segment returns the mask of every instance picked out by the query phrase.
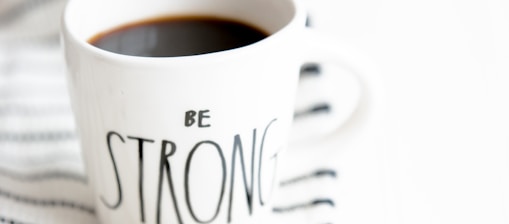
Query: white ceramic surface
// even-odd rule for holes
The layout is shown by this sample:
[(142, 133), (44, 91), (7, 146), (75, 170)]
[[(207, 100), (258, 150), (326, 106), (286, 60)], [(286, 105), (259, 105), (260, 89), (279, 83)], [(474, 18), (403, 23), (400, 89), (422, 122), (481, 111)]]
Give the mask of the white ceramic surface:
[[(289, 0), (275, 2), (271, 0), (252, 1), (210, 0), (182, 2), (153, 0), (149, 2), (128, 1), (70, 1), (63, 18), (63, 35), (65, 54), (68, 67), (68, 80), (72, 102), (82, 143), (89, 182), (95, 191), (96, 211), (102, 223), (259, 223), (268, 216), (273, 186), (277, 181), (277, 163), (279, 155), (285, 151), (291, 126), (300, 65), (307, 61), (331, 62), (349, 71), (346, 76), (358, 77), (348, 79), (353, 84), (344, 91), (352, 93), (339, 114), (327, 123), (329, 132), (347, 120), (357, 106), (361, 83), (371, 71), (360, 63), (347, 48), (305, 28), (305, 10)], [(135, 20), (166, 13), (176, 14), (187, 13), (209, 14), (230, 17), (251, 23), (271, 33), (269, 37), (257, 43), (237, 49), (202, 55), (165, 58), (151, 58), (120, 55), (100, 50), (86, 43), (88, 38), (106, 29)], [(304, 123), (301, 129), (311, 130)], [(122, 5), (117, 11), (109, 9)]]

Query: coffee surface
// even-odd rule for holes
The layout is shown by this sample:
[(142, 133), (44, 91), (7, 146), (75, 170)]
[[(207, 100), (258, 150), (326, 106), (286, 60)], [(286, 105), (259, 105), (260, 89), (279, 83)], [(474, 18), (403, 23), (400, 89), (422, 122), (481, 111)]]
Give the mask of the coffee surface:
[(268, 36), (264, 31), (254, 27), (237, 21), (212, 17), (192, 16), (187, 17), (173, 17), (161, 18), (128, 24), (98, 34), (90, 39), (89, 43), (99, 48), (116, 53), (135, 56), (158, 57), (187, 56), (216, 52), (237, 48), (251, 44), (261, 40)]

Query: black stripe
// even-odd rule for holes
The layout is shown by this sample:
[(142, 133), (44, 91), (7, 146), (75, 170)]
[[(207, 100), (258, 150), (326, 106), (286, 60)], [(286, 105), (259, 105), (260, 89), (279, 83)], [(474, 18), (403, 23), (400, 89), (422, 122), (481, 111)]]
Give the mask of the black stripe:
[(333, 179), (337, 179), (337, 173), (335, 170), (329, 169), (320, 169), (308, 174), (306, 174), (287, 179), (280, 182), (280, 186), (282, 187), (298, 183), (305, 181), (309, 181), (317, 178), (324, 177), (329, 177)]
[(318, 206), (327, 205), (325, 206), (335, 207), (335, 203), (332, 199), (324, 198), (322, 199), (316, 199), (310, 202), (306, 203), (291, 205), (283, 207), (273, 207), (272, 211), (274, 212), (272, 213), (282, 213), (293, 212), (297, 210), (303, 209), (307, 209), (312, 208)]
[(306, 18), (306, 25), (305, 23), (306, 27), (312, 27), (313, 25), (312, 20), (310, 15), (308, 14)]
[(27, 222), (21, 221), (11, 218), (5, 217), (0, 215), (0, 223), (11, 224), (30, 224)]
[[(36, 155), (28, 154), (21, 156), (11, 156), (3, 155), (0, 159), (0, 164), (14, 164), (18, 166), (30, 167), (46, 165), (53, 165), (57, 163), (63, 163), (63, 162), (76, 164), (81, 165), (83, 162), (78, 155), (74, 155), (67, 153), (63, 153), (59, 150), (55, 151), (57, 152), (45, 153), (41, 155)], [(61, 150), (69, 151), (74, 149), (65, 148)], [(14, 149), (17, 150), (19, 149)]]
[(294, 115), (294, 118), (300, 118), (300, 117), (314, 114), (323, 113), (330, 113), (331, 109), (330, 105), (327, 103), (318, 103), (307, 109), (300, 111), (296, 111)]
[(25, 174), (18, 173), (14, 171), (3, 168), (0, 168), (0, 175), (17, 181), (27, 182), (44, 181), (58, 180), (73, 181), (78, 182), (83, 184), (87, 184), (87, 177), (74, 173), (65, 172), (56, 170), (57, 171), (49, 171), (41, 173)]
[(301, 77), (312, 76), (320, 75), (322, 73), (320, 64), (315, 63), (309, 63), (305, 64), (301, 67), (300, 72)]
[(16, 201), (22, 203), (28, 204), (34, 206), (44, 207), (61, 208), (65, 208), (70, 209), (81, 212), (91, 215), (95, 215), (95, 210), (93, 207), (80, 204), (80, 203), (69, 201), (64, 200), (48, 199), (38, 199), (13, 193), (7, 192), (0, 188), (0, 197), (2, 197)]
[(0, 132), (0, 142), (43, 142), (48, 141), (53, 142), (58, 141), (75, 140), (76, 136), (74, 131), (66, 130), (56, 131), (34, 132), (17, 133), (11, 132)]

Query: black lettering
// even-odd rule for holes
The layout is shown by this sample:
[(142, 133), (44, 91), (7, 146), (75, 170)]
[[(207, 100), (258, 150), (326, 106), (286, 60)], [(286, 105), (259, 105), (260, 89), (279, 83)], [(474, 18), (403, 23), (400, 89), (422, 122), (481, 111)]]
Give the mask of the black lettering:
[(190, 110), (185, 113), (185, 126), (188, 127), (192, 126), (195, 122), (195, 118), (194, 118), (196, 115), (197, 114), (196, 111), (192, 110)]
[(200, 110), (198, 116), (198, 126), (202, 128), (206, 127), (210, 127), (212, 125), (208, 124), (203, 124), (203, 119), (206, 118), (210, 118), (210, 117), (207, 113), (210, 111), (208, 110)]
[(251, 167), (251, 178), (249, 186), (247, 180), (246, 169), (244, 161), (243, 150), (240, 135), (236, 135), (234, 138), (234, 142), (232, 156), (232, 160), (230, 186), (230, 192), (228, 214), (228, 223), (232, 222), (231, 221), (231, 215), (233, 199), (234, 186), (234, 182), (235, 178), (234, 178), (236, 166), (235, 164), (236, 158), (236, 152), (239, 151), (242, 172), (247, 203), (248, 203), (249, 214), (252, 215), (253, 209), (253, 200), (252, 200), (254, 188), (253, 189), (254, 181), (254, 165), (256, 141), (256, 129), (253, 130), (252, 144)]
[[(270, 186), (271, 186), (269, 199), (269, 201), (272, 196), (273, 188), (274, 188), (274, 184), (276, 180), (276, 173), (273, 173), (272, 177), (272, 181)], [(278, 165), (278, 160), (279, 152), (277, 152), (272, 156), (271, 157), (271, 161), (272, 159), (274, 163), (274, 167), (277, 167)], [(262, 200), (260, 200), (260, 201), (263, 206), (264, 201)], [(262, 199), (262, 196), (260, 195), (260, 199)], [(261, 195), (261, 189), (259, 189)]]
[[(262, 195), (262, 189), (261, 187), (262, 183), (261, 176), (261, 172), (263, 153), (263, 149), (266, 135), (269, 128), (277, 119), (273, 119), (266, 127), (263, 135), (260, 147), (259, 157), (258, 176), (258, 192), (260, 205), (265, 205), (265, 202)], [(277, 156), (276, 158), (276, 163), (277, 161)]]
[(128, 136), (128, 139), (138, 140), (139, 161), (139, 179), (138, 183), (139, 191), (140, 211), (141, 216), (141, 220), (144, 224), (145, 220), (144, 204), (143, 183), (143, 143), (146, 142), (152, 143), (155, 141), (154, 140), (139, 138), (141, 137), (134, 137)]
[[(220, 208), (225, 190), (226, 180), (226, 162), (222, 151), (219, 145), (212, 141), (202, 141), (197, 143), (190, 152), (187, 159), (186, 163), (185, 174), (185, 195), (188, 209), (192, 217), (196, 222), (201, 223), (209, 223), (215, 220), (218, 214), (219, 214)], [(199, 148), (202, 144), (209, 144), (215, 147), (218, 153), (221, 160), (222, 166), (222, 184), (221, 191), (215, 213), (210, 219), (206, 220), (200, 220), (196, 215), (192, 207), (190, 200), (189, 183), (190, 167), (192, 159), (195, 153)]]
[[(159, 172), (158, 189), (156, 217), (156, 223), (160, 224), (161, 200), (162, 194), (161, 196), (162, 187), (163, 181), (162, 183), (163, 174), (166, 169), (166, 173), (168, 181), (169, 188), (173, 203), (175, 211), (179, 224), (183, 224), (178, 207), (177, 199), (175, 194), (173, 182), (171, 172), (171, 167), (168, 159), (176, 152), (176, 144), (170, 141), (163, 140), (162, 143), (161, 157), (160, 161)], [(170, 152), (166, 153), (167, 149), (167, 145), (171, 146)]]
[(111, 204), (107, 203), (103, 196), (100, 197), (102, 202), (106, 206), (110, 209), (116, 209), (121, 205), (122, 199), (122, 188), (118, 171), (117, 167), (112, 150), (111, 144), (111, 140), (112, 136), (117, 136), (124, 144), (125, 142), (121, 135), (113, 131), (111, 131), (107, 133), (107, 144), (110, 156), (114, 170), (117, 184), (117, 200), (115, 203)]

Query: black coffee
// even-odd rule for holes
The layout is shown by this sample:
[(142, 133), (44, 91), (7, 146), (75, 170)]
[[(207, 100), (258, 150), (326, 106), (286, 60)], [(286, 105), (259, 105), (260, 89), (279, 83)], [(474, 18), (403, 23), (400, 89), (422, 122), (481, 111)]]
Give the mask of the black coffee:
[(245, 46), (261, 40), (269, 35), (257, 28), (237, 21), (217, 18), (213, 17), (189, 16), (190, 17), (174, 17), (162, 18), (138, 22), (121, 26), (99, 34), (91, 38), (88, 42), (95, 46), (105, 50), (121, 54), (137, 56), (158, 57), (183, 56), (194, 55), (216, 52)]

